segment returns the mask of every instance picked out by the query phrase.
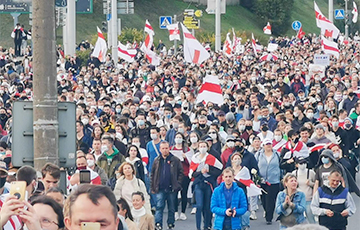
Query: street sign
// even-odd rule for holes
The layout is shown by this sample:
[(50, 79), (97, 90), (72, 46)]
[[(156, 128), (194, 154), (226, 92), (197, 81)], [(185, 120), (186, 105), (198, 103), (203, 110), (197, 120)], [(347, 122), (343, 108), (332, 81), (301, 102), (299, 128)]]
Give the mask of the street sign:
[(296, 20), (296, 22), (295, 20), (292, 24), (292, 29), (297, 31), (298, 29), (299, 31), (302, 25), (301, 22)]
[(199, 29), (200, 27), (200, 20), (196, 19), (194, 12), (195, 12), (194, 9), (185, 9), (183, 14), (184, 16), (183, 24), (189, 29)]
[(93, 0), (76, 0), (76, 13), (93, 13)]
[(118, 0), (117, 5), (117, 13), (120, 14), (134, 14), (134, 1), (132, 0)]
[(170, 16), (160, 16), (159, 19), (159, 25), (160, 29), (167, 29), (167, 25), (173, 24), (172, 23), (172, 17)]
[(338, 20), (346, 19), (345, 18), (345, 13), (344, 9), (335, 9), (334, 14), (334, 18)]
[(31, 5), (31, 1), (27, 1), (11, 0), (0, 0), (0, 13), (29, 13), (29, 6)]
[[(216, 8), (216, 0), (207, 0), (207, 9), (205, 11), (209, 14), (215, 14)], [(220, 8), (221, 14), (226, 14), (226, 0), (219, 0), (221, 1), (220, 6), (221, 4), (221, 10)]]
[(55, 6), (58, 7), (66, 7), (67, 5), (67, 0), (55, 0)]

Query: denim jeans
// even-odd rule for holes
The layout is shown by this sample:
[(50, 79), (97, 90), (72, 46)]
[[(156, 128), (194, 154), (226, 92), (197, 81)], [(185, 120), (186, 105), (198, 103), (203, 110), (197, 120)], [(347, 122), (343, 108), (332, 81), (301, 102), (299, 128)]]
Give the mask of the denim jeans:
[(150, 196), (150, 202), (151, 208), (156, 207), (156, 194), (152, 194), (150, 190), (151, 190), (150, 187), (150, 173), (149, 171), (148, 175), (145, 175), (145, 184), (147, 191)]
[(212, 227), (211, 226), (212, 214), (210, 208), (211, 199), (212, 193), (211, 187), (209, 185), (201, 186), (199, 184), (195, 185), (194, 193), (196, 202), (196, 209), (197, 207), (196, 214), (196, 226), (198, 230), (202, 229), (201, 228), (201, 220), (202, 214), (204, 217), (204, 229)]
[(305, 212), (306, 214), (306, 218), (310, 224), (314, 224), (316, 223), (314, 217), (313, 213), (312, 212), (310, 207), (311, 203), (311, 201), (306, 201), (306, 208)]
[(159, 191), (159, 193), (155, 194), (156, 198), (156, 205), (155, 220), (155, 224), (159, 223), (161, 227), (162, 225), (163, 227), (163, 213), (165, 206), (165, 202), (167, 202), (168, 212), (168, 217), (167, 222), (168, 226), (171, 225), (169, 224), (174, 225), (175, 219), (175, 215), (174, 217), (175, 211), (175, 201), (177, 198), (177, 192), (171, 192)]
[(245, 212), (241, 217), (241, 226), (242, 228), (249, 227), (250, 227), (250, 212), (249, 210)]

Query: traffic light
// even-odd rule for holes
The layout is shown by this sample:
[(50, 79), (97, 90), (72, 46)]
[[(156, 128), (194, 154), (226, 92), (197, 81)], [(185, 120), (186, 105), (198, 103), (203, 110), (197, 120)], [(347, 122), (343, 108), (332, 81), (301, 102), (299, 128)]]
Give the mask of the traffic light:
[(102, 21), (102, 31), (106, 33), (108, 29), (107, 26), (107, 21)]

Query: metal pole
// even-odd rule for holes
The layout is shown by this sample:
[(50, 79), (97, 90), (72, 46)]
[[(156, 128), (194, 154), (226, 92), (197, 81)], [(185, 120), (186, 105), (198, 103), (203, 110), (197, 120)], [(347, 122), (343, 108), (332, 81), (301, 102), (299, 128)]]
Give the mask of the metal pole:
[(112, 47), (111, 45), (112, 54), (112, 58), (114, 61), (115, 65), (115, 67), (118, 61), (118, 52), (117, 45), (118, 41), (117, 32), (117, 0), (111, 0), (111, 20), (110, 18), (111, 24), (111, 39)]
[(68, 55), (72, 56), (75, 54), (76, 34), (76, 0), (68, 0), (67, 3), (66, 26), (67, 32), (66, 30), (67, 37), (66, 35), (67, 43), (66, 41), (68, 49), (65, 49), (65, 54)]
[(348, 10), (348, 0), (345, 0), (345, 21), (344, 19), (345, 23), (345, 38), (348, 38), (349, 32), (349, 27), (348, 22), (350, 18), (349, 19)]
[[(178, 53), (177, 52), (177, 41), (175, 38), (174, 43), (174, 54)], [(177, 24), (177, 15), (174, 15), (174, 24)]]
[(18, 17), (22, 14), (20, 13), (12, 13), (10, 14), (13, 18), (14, 22), (14, 28), (15, 28), (18, 22)]
[(59, 165), (58, 146), (58, 121), (56, 64), (56, 51), (55, 28), (55, 1), (41, 0), (33, 0), (33, 29), (32, 34), (34, 50), (33, 60), (34, 64), (34, 70), (33, 87), (34, 91), (33, 102), (33, 122), (34, 144), (34, 166), (36, 170), (40, 170), (47, 161)]
[(333, 21), (333, 13), (334, 15), (333, 10), (333, 0), (329, 0), (329, 19), (332, 23)]
[(216, 0), (215, 18), (215, 52), (220, 51), (221, 47), (221, 0)]

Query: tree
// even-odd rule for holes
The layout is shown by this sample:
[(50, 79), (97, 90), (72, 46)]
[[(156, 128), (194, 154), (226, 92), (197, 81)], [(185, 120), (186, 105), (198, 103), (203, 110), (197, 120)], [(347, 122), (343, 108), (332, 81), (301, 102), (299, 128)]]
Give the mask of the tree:
[(255, 0), (255, 11), (260, 20), (259, 20), (264, 26), (268, 22), (270, 22), (272, 29), (272, 33), (275, 35), (280, 35), (285, 33), (290, 27), (290, 18), (293, 4), (295, 0)]

